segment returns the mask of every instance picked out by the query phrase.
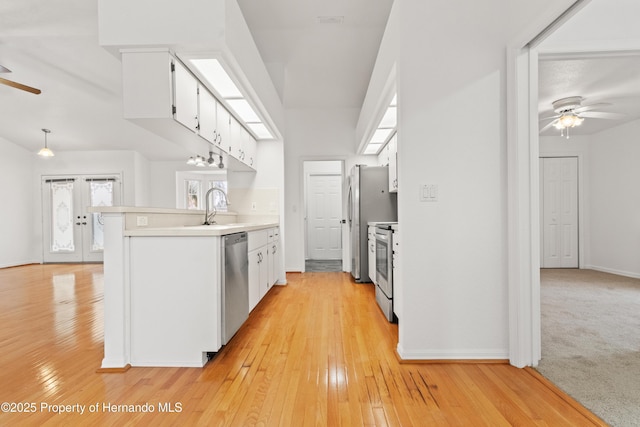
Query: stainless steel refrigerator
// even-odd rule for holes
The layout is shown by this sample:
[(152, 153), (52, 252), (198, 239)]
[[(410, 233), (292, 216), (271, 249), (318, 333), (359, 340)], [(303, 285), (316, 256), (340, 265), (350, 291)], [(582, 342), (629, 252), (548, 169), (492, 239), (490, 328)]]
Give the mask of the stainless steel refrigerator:
[(370, 282), (368, 271), (368, 237), (367, 232), (368, 222), (379, 221), (397, 221), (397, 193), (389, 193), (388, 167), (378, 166), (355, 165), (352, 169), (349, 178), (348, 201), (348, 222), (351, 246), (351, 274), (357, 282)]

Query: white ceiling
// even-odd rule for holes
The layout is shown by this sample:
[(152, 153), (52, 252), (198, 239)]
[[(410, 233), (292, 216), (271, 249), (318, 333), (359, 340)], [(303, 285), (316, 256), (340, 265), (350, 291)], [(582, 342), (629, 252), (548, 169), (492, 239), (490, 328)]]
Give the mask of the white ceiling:
[[(0, 84), (0, 136), (35, 152), (42, 146), (44, 138), (41, 128), (50, 128), (49, 145), (54, 151), (75, 150), (136, 150), (152, 160), (182, 159), (187, 153), (177, 145), (122, 119), (120, 61), (98, 45), (97, 0), (1, 0), (0, 5), (0, 63), (14, 72), (0, 76), (41, 89), (43, 94), (35, 95)], [(379, 45), (393, 0), (329, 0), (325, 1), (275, 0), (238, 0), (241, 8), (285, 108), (361, 108)], [(628, 31), (636, 26), (634, 21), (640, 14), (640, 3), (635, 0), (592, 0), (583, 11), (616, 1), (617, 7), (609, 7), (604, 18), (600, 9), (582, 34), (577, 28), (583, 25), (567, 23), (541, 46), (555, 55), (553, 61), (542, 61), (540, 65), (540, 91), (541, 111), (550, 108), (550, 102), (563, 96), (580, 95), (586, 98), (586, 102), (613, 101), (612, 111), (627, 112), (635, 118), (639, 113), (635, 98), (640, 99), (639, 66), (637, 56), (597, 58), (590, 56), (559, 60), (558, 53), (563, 40), (583, 42), (582, 51), (587, 52), (586, 45), (599, 46), (599, 41), (608, 37), (629, 42)], [(344, 17), (342, 24), (319, 24), (317, 17)], [(622, 16), (610, 17), (612, 10), (622, 11)], [(561, 36), (566, 27), (570, 29), (570, 37)], [(615, 36), (607, 35), (606, 28), (615, 29)]]
[[(587, 118), (581, 126), (571, 129), (571, 135), (584, 135), (596, 133), (622, 124), (640, 118), (640, 27), (636, 22), (640, 14), (640, 3), (636, 0), (592, 0), (573, 16), (538, 47), (540, 52), (539, 71), (539, 112), (541, 117), (554, 116), (552, 102), (559, 99), (572, 96), (580, 96), (584, 98), (582, 105), (601, 103), (611, 104), (599, 108), (595, 111), (621, 113), (626, 116), (619, 120)], [(541, 134), (545, 136), (559, 135), (559, 131), (552, 127)], [(542, 120), (541, 127), (550, 122)]]
[[(319, 108), (334, 107), (361, 108), (393, 0), (305, 0), (238, 0), (239, 4), (285, 108)], [(318, 22), (318, 17), (343, 17), (343, 24), (322, 24)]]

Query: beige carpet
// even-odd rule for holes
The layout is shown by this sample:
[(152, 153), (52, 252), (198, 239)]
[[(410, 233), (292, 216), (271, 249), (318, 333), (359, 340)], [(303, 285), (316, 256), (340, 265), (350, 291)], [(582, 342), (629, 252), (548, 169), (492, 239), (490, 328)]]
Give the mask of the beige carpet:
[(612, 426), (640, 426), (640, 280), (589, 270), (559, 269), (542, 269), (541, 274), (541, 295), (542, 359), (537, 369), (544, 376)]

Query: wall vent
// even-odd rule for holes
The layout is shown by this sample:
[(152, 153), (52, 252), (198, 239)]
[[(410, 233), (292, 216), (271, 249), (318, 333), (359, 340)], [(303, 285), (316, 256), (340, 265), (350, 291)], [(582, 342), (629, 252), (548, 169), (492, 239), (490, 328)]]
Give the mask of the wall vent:
[(318, 16), (315, 21), (319, 24), (343, 24), (344, 22), (344, 16)]

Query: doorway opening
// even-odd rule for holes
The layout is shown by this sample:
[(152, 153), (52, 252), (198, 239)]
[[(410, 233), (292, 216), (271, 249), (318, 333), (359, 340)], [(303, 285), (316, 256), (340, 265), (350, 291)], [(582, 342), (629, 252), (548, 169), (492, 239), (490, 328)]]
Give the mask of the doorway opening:
[(343, 246), (342, 242), (343, 234), (342, 228), (343, 206), (342, 192), (344, 184), (344, 172), (343, 161), (338, 160), (303, 161), (304, 193), (305, 210), (304, 215), (305, 271), (343, 271)]

